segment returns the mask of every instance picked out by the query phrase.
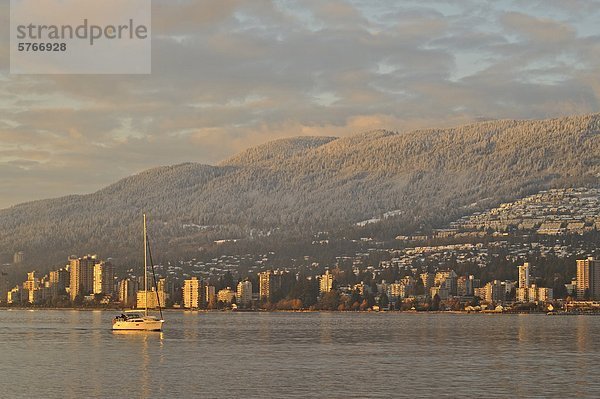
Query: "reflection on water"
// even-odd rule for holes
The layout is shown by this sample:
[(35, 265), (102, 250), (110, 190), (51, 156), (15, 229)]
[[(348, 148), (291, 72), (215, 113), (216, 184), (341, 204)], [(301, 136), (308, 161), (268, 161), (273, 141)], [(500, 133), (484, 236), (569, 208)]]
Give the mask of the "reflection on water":
[(588, 346), (589, 335), (588, 326), (589, 317), (577, 317), (575, 321), (575, 325), (574, 327), (576, 331), (577, 335), (577, 348), (580, 353), (586, 353)]
[(331, 319), (332, 313), (326, 312), (320, 314), (320, 326), (321, 324), (320, 332), (320, 342), (324, 344), (328, 344), (332, 342)]
[(131, 330), (111, 330), (112, 334), (117, 336), (122, 335), (131, 337), (136, 340), (148, 341), (148, 336), (157, 336), (160, 340), (164, 339), (164, 332), (153, 331)]
[(164, 332), (111, 331), (111, 312), (89, 311), (0, 311), (0, 392), (11, 394), (3, 397), (95, 398), (118, 397), (246, 397), (269, 398), (342, 397), (351, 398), (384, 397), (600, 397), (600, 372), (596, 366), (600, 355), (600, 318), (580, 316), (566, 317), (548, 317), (544, 315), (472, 315), (369, 313), (239, 313), (167, 312)]

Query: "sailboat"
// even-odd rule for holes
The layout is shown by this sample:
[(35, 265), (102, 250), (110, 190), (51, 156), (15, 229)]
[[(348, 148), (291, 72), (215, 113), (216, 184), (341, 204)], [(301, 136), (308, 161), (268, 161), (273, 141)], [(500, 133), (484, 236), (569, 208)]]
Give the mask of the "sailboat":
[[(125, 311), (120, 315), (115, 317), (112, 322), (112, 330), (126, 330), (149, 331), (161, 331), (164, 321), (160, 302), (160, 298), (156, 284), (156, 278), (154, 274), (154, 267), (151, 252), (148, 241), (146, 219), (146, 213), (143, 217), (144, 255), (144, 280), (145, 304), (144, 311), (136, 310), (131, 310)], [(157, 302), (160, 314), (160, 318), (148, 315), (148, 278), (147, 255), (149, 254), (152, 268), (154, 287), (157, 297)]]

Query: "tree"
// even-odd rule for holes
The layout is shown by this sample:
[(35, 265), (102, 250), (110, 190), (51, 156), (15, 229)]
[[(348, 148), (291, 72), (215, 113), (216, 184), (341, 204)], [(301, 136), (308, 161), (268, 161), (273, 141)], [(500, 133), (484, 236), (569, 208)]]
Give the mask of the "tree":
[(431, 310), (433, 311), (437, 311), (440, 310), (440, 304), (441, 300), (440, 296), (436, 293), (432, 300)]
[(419, 276), (417, 276), (416, 281), (415, 291), (416, 295), (424, 295), (425, 293), (425, 288), (423, 282)]
[(302, 302), (303, 306), (308, 307), (315, 305), (317, 302), (317, 298), (319, 290), (318, 284), (316, 280), (314, 279), (309, 280), (302, 276), (298, 280), (292, 287), (290, 291), (288, 296), (293, 299), (298, 299)]
[(73, 306), (78, 307), (82, 305), (84, 300), (83, 295), (79, 294), (77, 294), (73, 301)]
[(389, 305), (389, 299), (386, 293), (385, 292), (381, 294), (379, 298), (379, 305), (380, 309), (387, 309)]
[(352, 293), (349, 301), (352, 305), (352, 308), (354, 308), (354, 304), (358, 304), (354, 310), (357, 310), (359, 306), (363, 299), (358, 289), (355, 289)]
[(322, 298), (320, 302), (320, 308), (323, 310), (337, 310), (339, 306), (340, 302), (340, 296), (338, 291), (337, 290), (333, 290), (331, 291), (326, 293)]
[(516, 288), (514, 287), (512, 287), (506, 298), (507, 301), (510, 301), (515, 299), (516, 297)]
[(235, 288), (233, 277), (230, 271), (227, 271), (219, 280), (217, 290), (228, 288)]

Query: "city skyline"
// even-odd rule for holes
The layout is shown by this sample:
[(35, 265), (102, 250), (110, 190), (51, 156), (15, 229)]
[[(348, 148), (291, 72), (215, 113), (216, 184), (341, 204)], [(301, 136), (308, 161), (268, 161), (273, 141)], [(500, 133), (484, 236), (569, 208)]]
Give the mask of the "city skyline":
[[(5, 177), (0, 185), (0, 208), (26, 201), (77, 193), (89, 193), (126, 176), (153, 166), (186, 162), (216, 163), (246, 148), (278, 138), (302, 135), (343, 136), (378, 128), (408, 131), (414, 128), (452, 126), (483, 119), (511, 118), (544, 118), (599, 111), (600, 82), (596, 72), (600, 66), (597, 19), (600, 7), (597, 1), (474, 2), (417, 1), (370, 3), (354, 1), (318, 2), (270, 1), (179, 2), (177, 8), (164, 1), (153, 2), (153, 74), (148, 76), (17, 76), (8, 74), (8, 35), (2, 35), (0, 42), (0, 174)], [(8, 0), (0, 3), (3, 32), (8, 30)]]

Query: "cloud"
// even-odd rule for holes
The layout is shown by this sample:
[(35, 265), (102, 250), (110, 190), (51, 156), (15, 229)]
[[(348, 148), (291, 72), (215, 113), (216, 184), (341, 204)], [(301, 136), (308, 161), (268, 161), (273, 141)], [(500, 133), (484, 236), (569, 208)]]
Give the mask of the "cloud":
[(576, 35), (575, 29), (565, 23), (549, 19), (535, 17), (519, 12), (509, 12), (501, 17), (502, 22), (504, 23), (510, 32), (516, 33), (522, 36), (527, 40), (533, 41), (538, 44), (545, 43), (555, 46), (572, 41)]
[(8, 74), (8, 0), (0, 2), (0, 74), (0, 207), (28, 200), (73, 193), (91, 192), (122, 177), (153, 166), (193, 161), (214, 164), (245, 148), (278, 138), (305, 135), (343, 136), (379, 128), (406, 131), (415, 128), (455, 125), (488, 118), (539, 118), (600, 111), (600, 29), (597, 25), (598, 1), (491, 2), (426, 0), (392, 1), (335, 0), (331, 2), (295, 0), (220, 1), (162, 0), (153, 2), (153, 73), (149, 76), (14, 76)]

